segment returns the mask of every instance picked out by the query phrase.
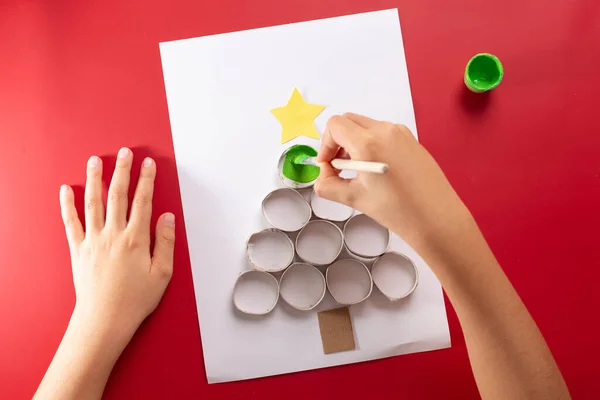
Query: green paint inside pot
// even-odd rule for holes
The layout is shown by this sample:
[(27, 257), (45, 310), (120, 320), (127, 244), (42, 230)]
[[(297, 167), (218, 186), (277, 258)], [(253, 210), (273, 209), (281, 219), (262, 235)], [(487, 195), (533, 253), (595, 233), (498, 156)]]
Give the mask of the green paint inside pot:
[(294, 145), (286, 153), (282, 169), (282, 174), (287, 178), (295, 182), (302, 183), (306, 183), (311, 182), (317, 179), (320, 173), (320, 168), (314, 166), (297, 164), (293, 163), (301, 156), (312, 157), (317, 156), (317, 150), (309, 146), (303, 145)]
[(475, 92), (483, 92), (491, 90), (499, 85), (503, 77), (503, 67), (499, 59), (494, 55), (486, 53), (481, 53), (474, 56), (468, 63), (465, 72), (465, 83), (469, 89)]

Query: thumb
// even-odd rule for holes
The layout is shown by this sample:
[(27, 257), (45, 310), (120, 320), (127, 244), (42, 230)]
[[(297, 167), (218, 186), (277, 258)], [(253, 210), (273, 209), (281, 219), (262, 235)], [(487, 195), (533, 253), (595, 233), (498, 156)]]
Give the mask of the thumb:
[(327, 162), (322, 162), (320, 166), (321, 169), (319, 177), (314, 187), (315, 193), (320, 197), (329, 200), (344, 204), (350, 207), (353, 207), (355, 196), (352, 190), (351, 181), (340, 177), (334, 168)]
[(169, 278), (171, 277), (173, 269), (174, 248), (175, 238), (175, 216), (171, 213), (166, 213), (160, 216), (156, 226), (156, 237), (152, 260), (153, 269), (157, 269), (159, 272), (163, 273)]

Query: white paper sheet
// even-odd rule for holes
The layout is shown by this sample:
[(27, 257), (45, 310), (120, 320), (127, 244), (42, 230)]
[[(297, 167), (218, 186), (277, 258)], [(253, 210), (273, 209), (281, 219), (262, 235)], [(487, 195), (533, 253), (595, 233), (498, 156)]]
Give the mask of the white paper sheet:
[(294, 87), (298, 87), (307, 102), (328, 105), (315, 122), (320, 133), (331, 115), (350, 111), (406, 125), (417, 134), (397, 9), (163, 43), (160, 48), (192, 268), (208, 382), (232, 381), (325, 367), (448, 347), (450, 340), (445, 308), (440, 284), (421, 258), (399, 238), (394, 235), (390, 249), (407, 254), (416, 262), (420, 275), (420, 284), (411, 297), (392, 304), (376, 289), (368, 300), (350, 308), (358, 350), (324, 356), (315, 311), (333, 308), (335, 303), (329, 294), (314, 311), (300, 312), (281, 301), (269, 316), (249, 317), (235, 311), (232, 302), (232, 289), (238, 274), (249, 267), (244, 254), (246, 240), (251, 233), (268, 226), (261, 214), (261, 202), (265, 195), (281, 185), (277, 178), (276, 166), (280, 155), (289, 145), (303, 143), (318, 148), (319, 142), (308, 138), (298, 138), (284, 145), (280, 144), (281, 125), (268, 110), (286, 104)]

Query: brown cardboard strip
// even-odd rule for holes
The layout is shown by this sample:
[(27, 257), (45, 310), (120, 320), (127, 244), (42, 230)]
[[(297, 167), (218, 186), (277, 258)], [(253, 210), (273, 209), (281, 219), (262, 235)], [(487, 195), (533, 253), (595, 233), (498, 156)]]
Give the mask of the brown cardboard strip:
[(324, 353), (328, 354), (345, 351), (355, 350), (355, 344), (352, 324), (348, 307), (343, 307), (335, 309), (321, 312), (318, 313), (318, 318)]

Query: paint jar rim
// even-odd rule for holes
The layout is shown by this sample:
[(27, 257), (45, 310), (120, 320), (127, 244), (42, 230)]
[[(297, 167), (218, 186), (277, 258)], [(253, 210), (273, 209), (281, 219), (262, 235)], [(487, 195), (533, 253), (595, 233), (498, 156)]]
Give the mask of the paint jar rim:
[[(489, 91), (497, 87), (502, 81), (504, 73), (504, 68), (499, 58), (492, 54), (488, 53), (478, 53), (469, 60), (465, 69), (464, 82), (468, 89), (474, 92), (479, 93)], [(474, 68), (475, 66), (486, 69), (490, 73), (494, 75), (494, 80), (481, 82), (476, 77)]]

